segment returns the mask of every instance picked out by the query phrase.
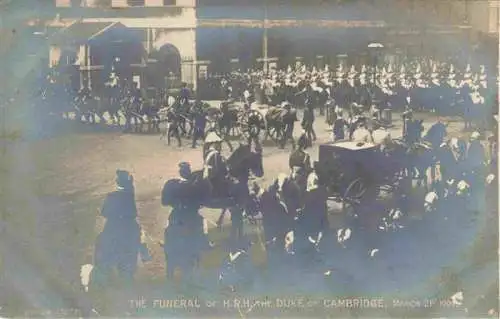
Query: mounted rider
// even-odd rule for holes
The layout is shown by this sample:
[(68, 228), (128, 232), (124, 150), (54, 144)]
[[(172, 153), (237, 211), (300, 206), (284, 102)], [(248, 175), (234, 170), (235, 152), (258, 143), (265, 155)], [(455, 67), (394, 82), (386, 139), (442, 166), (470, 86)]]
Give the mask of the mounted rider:
[(222, 138), (212, 131), (207, 134), (205, 141), (205, 147), (203, 177), (205, 179), (208, 181), (211, 189), (211, 193), (217, 195), (222, 195), (224, 190), (224, 183), (228, 172), (225, 160), (221, 153), (221, 148)]
[[(164, 186), (162, 192), (161, 201), (163, 206), (170, 206), (174, 209), (173, 214), (179, 212), (185, 212), (187, 208), (197, 207), (193, 201), (194, 197), (192, 193), (193, 190), (192, 185), (193, 178), (191, 170), (190, 164), (186, 162), (182, 162), (178, 164), (179, 172), (179, 178), (168, 181)], [(177, 218), (179, 216), (170, 216), (173, 218)], [(195, 206), (191, 206), (192, 203)]]

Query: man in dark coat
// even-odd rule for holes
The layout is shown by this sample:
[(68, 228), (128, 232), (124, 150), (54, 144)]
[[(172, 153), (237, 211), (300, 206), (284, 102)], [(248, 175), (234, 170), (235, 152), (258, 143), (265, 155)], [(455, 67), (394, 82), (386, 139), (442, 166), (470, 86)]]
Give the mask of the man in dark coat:
[(426, 134), (425, 139), (431, 143), (433, 148), (436, 149), (443, 143), (444, 139), (447, 135), (447, 130), (446, 125), (442, 122), (440, 118), (438, 116), (437, 122), (432, 125), (429, 129)]
[(196, 142), (200, 139), (204, 139), (206, 126), (207, 121), (205, 112), (200, 108), (202, 107), (198, 107), (195, 111), (194, 118), (194, 126), (192, 144), (192, 148), (196, 148)]
[(121, 278), (129, 283), (132, 281), (137, 268), (137, 257), (139, 253), (144, 261), (151, 259), (147, 248), (141, 242), (141, 230), (139, 225), (136, 220), (137, 214), (137, 209), (135, 199), (135, 194), (132, 176), (127, 171), (117, 170), (116, 175), (116, 180), (117, 190), (108, 194), (105, 200), (100, 214), (107, 219), (104, 229), (98, 237), (96, 241), (94, 264), (95, 264), (95, 278), (98, 282), (99, 279), (106, 280), (111, 273), (113, 267), (117, 269)]
[(480, 135), (478, 132), (474, 132), (471, 134), (469, 146), (467, 150), (466, 160), (468, 164), (468, 172), (472, 176), (476, 174), (482, 175), (485, 166), (486, 160), (484, 148), (479, 139)]
[(302, 123), (302, 128), (304, 129), (309, 141), (309, 142), (317, 140), (316, 139), (316, 134), (314, 130), (314, 122), (315, 118), (313, 105), (309, 104), (310, 105), (306, 105), (306, 107), (304, 111)]
[(333, 140), (336, 141), (345, 139), (345, 129), (349, 126), (347, 122), (343, 117), (342, 115), (342, 111), (340, 110), (337, 114), (336, 118), (333, 124)]
[(295, 141), (293, 137), (294, 126), (296, 121), (297, 121), (297, 115), (295, 111), (291, 109), (291, 107), (287, 102), (284, 106), (284, 109), (281, 116), (282, 116), (283, 133), (281, 139), (280, 148), (284, 149), (285, 145), (288, 140), (291, 140), (292, 144), (292, 148), (295, 148)]

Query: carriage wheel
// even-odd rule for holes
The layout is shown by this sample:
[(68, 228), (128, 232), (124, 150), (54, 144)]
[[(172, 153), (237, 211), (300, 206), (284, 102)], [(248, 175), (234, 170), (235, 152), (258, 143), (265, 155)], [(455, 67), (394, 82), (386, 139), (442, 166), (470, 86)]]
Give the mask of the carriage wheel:
[(243, 113), (239, 120), (239, 125), (241, 130), (244, 134), (248, 136), (256, 139), (261, 140), (261, 135), (265, 130), (265, 122), (264, 118), (261, 113), (255, 110), (251, 110), (248, 112)]
[(348, 201), (358, 203), (359, 201), (365, 193), (367, 189), (361, 178), (356, 179), (350, 183), (346, 190), (345, 190), (343, 198)]
[(216, 133), (222, 138), (226, 138), (229, 132), (225, 132), (225, 131), (222, 126), (222, 122), (221, 122), (223, 114), (220, 110), (216, 110), (212, 112), (210, 116), (211, 120), (211, 126)]

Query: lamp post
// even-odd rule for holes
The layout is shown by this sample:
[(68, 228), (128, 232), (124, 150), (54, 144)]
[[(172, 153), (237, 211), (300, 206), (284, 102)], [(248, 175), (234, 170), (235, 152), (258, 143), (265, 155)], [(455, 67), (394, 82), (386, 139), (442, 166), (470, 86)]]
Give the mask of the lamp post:
[(268, 15), (267, 0), (264, 3), (264, 22), (263, 24), (264, 28), (263, 33), (264, 31), (263, 38), (263, 53), (264, 63), (263, 65), (264, 73), (267, 74), (268, 70), (268, 29), (267, 31), (268, 25)]

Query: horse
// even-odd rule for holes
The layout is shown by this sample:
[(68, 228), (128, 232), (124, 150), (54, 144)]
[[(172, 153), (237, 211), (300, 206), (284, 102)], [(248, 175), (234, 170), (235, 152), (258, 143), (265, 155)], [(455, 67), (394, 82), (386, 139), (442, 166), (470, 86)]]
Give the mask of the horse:
[(230, 135), (232, 130), (238, 127), (239, 111), (234, 105), (229, 102), (223, 102), (220, 107), (221, 115), (219, 119), (217, 119), (217, 123), (221, 134), (225, 137)]
[(160, 244), (164, 250), (167, 265), (166, 270), (166, 275), (168, 279), (173, 279), (176, 269), (181, 268), (184, 277), (189, 277), (191, 273), (198, 265), (201, 253), (211, 247), (210, 243), (207, 236), (208, 232), (208, 226), (206, 220), (198, 212), (197, 206), (184, 207), (178, 206), (173, 209), (169, 217), (169, 220), (164, 232), (164, 242)]
[(106, 89), (106, 96), (105, 100), (104, 109), (108, 114), (113, 123), (114, 124), (120, 126), (120, 117), (119, 112), (121, 109), (121, 105), (124, 93), (119, 87), (109, 86)]
[(144, 119), (141, 117), (140, 112), (143, 105), (134, 101), (132, 97), (131, 98), (128, 94), (124, 96), (122, 103), (123, 103), (123, 112), (126, 120), (125, 127), (126, 132), (131, 130), (132, 122), (134, 122), (135, 132), (138, 132), (141, 128), (142, 124), (144, 123)]
[[(222, 185), (212, 185), (215, 187), (222, 187), (223, 198), (214, 197), (214, 194), (210, 192), (210, 188), (207, 180), (203, 178), (203, 170), (192, 172), (195, 188), (201, 189), (198, 200), (201, 206), (212, 208), (220, 208), (225, 209), (233, 205), (234, 198), (245, 198), (248, 193), (248, 182), (250, 177), (250, 173), (259, 178), (264, 175), (262, 152), (261, 147), (256, 147), (256, 151), (252, 151), (249, 145), (241, 144), (232, 152), (226, 161), (228, 175), (223, 177)], [(241, 190), (244, 194), (240, 193)]]
[[(156, 132), (160, 132), (160, 125), (159, 127), (160, 122), (159, 109), (160, 111), (159, 101), (154, 99), (149, 101), (144, 101), (141, 105), (139, 112), (139, 114), (147, 119), (148, 127), (147, 131), (151, 133), (154, 129)], [(145, 123), (141, 123), (141, 132), (142, 130), (142, 125)]]
[(180, 130), (181, 135), (190, 136), (193, 128), (191, 124), (189, 130), (187, 128), (187, 123), (192, 123), (194, 118), (193, 112), (191, 112), (194, 106), (193, 103), (189, 102), (185, 104), (181, 103), (181, 99), (177, 98), (177, 99), (169, 97), (170, 101), (169, 106), (178, 118), (178, 127)]
[(391, 146), (386, 150), (389, 158), (393, 158), (394, 163), (399, 163), (391, 165), (401, 170), (401, 176), (405, 176), (417, 181), (418, 186), (424, 186), (427, 190), (428, 186), (428, 182), (427, 173), (428, 169), (434, 170), (437, 162), (437, 155), (434, 149), (426, 143), (416, 142), (418, 143), (408, 144), (401, 140), (392, 140), (390, 144)]

